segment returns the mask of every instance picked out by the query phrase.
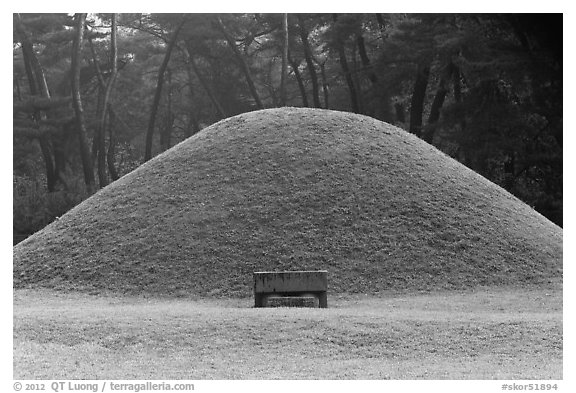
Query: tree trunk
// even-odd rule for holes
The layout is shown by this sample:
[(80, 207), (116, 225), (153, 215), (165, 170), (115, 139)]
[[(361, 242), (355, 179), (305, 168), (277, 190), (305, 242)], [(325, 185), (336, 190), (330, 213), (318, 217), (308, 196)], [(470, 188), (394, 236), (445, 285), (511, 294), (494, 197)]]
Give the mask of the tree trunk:
[[(188, 78), (188, 84), (189, 88), (190, 102), (188, 114), (188, 123), (184, 131), (185, 139), (199, 132), (200, 130), (200, 126), (193, 105), (195, 93), (194, 89), (193, 78), (190, 65), (186, 67)], [(188, 51), (184, 50), (185, 54)]]
[(65, 123), (61, 126), (63, 131), (59, 134), (57, 134), (52, 136), (52, 142), (54, 161), (54, 173), (55, 181), (59, 181), (66, 188), (66, 183), (60, 174), (64, 172), (66, 165), (66, 148), (67, 148), (70, 136), (74, 134), (74, 121), (73, 121)]
[(505, 161), (503, 166), (504, 172), (504, 188), (509, 191), (511, 191), (514, 185), (516, 179), (515, 172), (515, 157), (516, 155), (513, 149), (509, 149), (508, 154)]
[(111, 33), (110, 56), (112, 64), (111, 65), (111, 73), (103, 91), (100, 116), (96, 135), (97, 135), (98, 157), (98, 175), (100, 188), (105, 187), (108, 183), (108, 179), (106, 170), (107, 166), (107, 159), (105, 143), (106, 122), (111, 93), (117, 76), (117, 44), (116, 40), (117, 34), (117, 14), (113, 14), (112, 18)]
[[(100, 131), (99, 123), (94, 131), (92, 141), (91, 158), (93, 166), (97, 161), (98, 157), (98, 153), (100, 146), (99, 142), (100, 142)], [(105, 85), (99, 85), (98, 90), (97, 102), (96, 107), (96, 118), (100, 118), (104, 110), (103, 105), (105, 89)]]
[(462, 100), (461, 86), (460, 79), (461, 79), (460, 70), (454, 65), (453, 73), (452, 74), (452, 78), (454, 94), (454, 98), (456, 102), (460, 103)]
[[(267, 73), (264, 79), (269, 82), (264, 84), (264, 86), (268, 91), (269, 96), (272, 102), (272, 107), (277, 107), (281, 106), (280, 104), (280, 100), (277, 96), (277, 91), (274, 87), (273, 82), (272, 84), (273, 75), (275, 71), (274, 67), (276, 63), (275, 58), (270, 58), (268, 62)], [(264, 70), (264, 67), (261, 68)]]
[(441, 74), (436, 94), (432, 103), (427, 124), (427, 128), (423, 135), (423, 139), (428, 143), (432, 143), (436, 128), (436, 124), (440, 117), (440, 112), (446, 96), (448, 92), (448, 83), (452, 75), (454, 66), (451, 62), (446, 65)]
[(13, 87), (16, 91), (17, 101), (22, 101), (22, 95), (21, 91), (19, 78), (15, 77), (14, 76), (13, 85), (15, 87)]
[(86, 13), (80, 13), (75, 15), (75, 34), (73, 44), (71, 60), (72, 88), (73, 105), (76, 118), (77, 127), (77, 131), (79, 139), (80, 151), (84, 174), (84, 178), (88, 193), (91, 194), (95, 191), (95, 181), (93, 168), (89, 150), (83, 109), (80, 91), (80, 80), (81, 60)]
[(389, 106), (390, 106), (389, 97), (378, 84), (379, 80), (376, 74), (368, 56), (367, 53), (364, 39), (361, 33), (357, 35), (357, 40), (358, 49), (363, 69), (371, 83), (374, 101), (373, 116), (381, 120), (391, 116)]
[(47, 179), (47, 188), (48, 192), (54, 192), (56, 187), (57, 178), (55, 172), (51, 151), (49, 137), (45, 135), (41, 135), (38, 139), (44, 161)]
[[(214, 106), (219, 117), (222, 119), (227, 117), (227, 115), (214, 93), (204, 78), (201, 74), (195, 62), (191, 52), (186, 46), (182, 50), (183, 50), (188, 64), (187, 71), (191, 88), (193, 79), (191, 70), (193, 70), (197, 78)], [(189, 46), (188, 42), (187, 46)]]
[[(115, 139), (114, 132), (114, 124), (112, 114), (110, 99), (110, 95), (117, 77), (118, 67), (117, 33), (117, 14), (114, 13), (112, 18), (111, 33), (111, 46), (110, 50), (111, 52), (112, 66), (111, 64), (112, 69), (110, 79), (107, 88), (105, 99), (105, 106), (109, 119), (108, 123), (109, 131), (109, 145), (106, 157), (106, 161), (108, 166), (108, 170), (113, 181), (117, 180), (119, 177), (114, 164)], [(103, 127), (105, 127), (106, 121), (103, 122)], [(104, 144), (102, 146), (104, 149)]]
[(377, 22), (381, 33), (381, 37), (384, 42), (385, 40), (384, 32), (386, 28), (386, 24), (384, 19), (382, 15), (379, 13), (374, 14), (376, 15)]
[[(354, 83), (348, 64), (346, 57), (344, 43), (338, 38), (334, 41), (336, 41), (337, 50), (338, 50), (340, 64), (345, 77), (346, 81), (349, 91), (351, 107), (354, 113), (359, 113), (360, 109), (358, 101), (358, 97)], [(337, 21), (337, 15), (334, 13), (333, 18), (334, 23), (338, 22)]]
[(319, 108), (321, 107), (319, 96), (319, 91), (317, 75), (315, 69), (311, 51), (310, 46), (308, 40), (308, 33), (305, 26), (305, 22), (303, 17), (301, 14), (297, 14), (300, 35), (303, 46), (305, 58), (309, 72), (312, 85), (312, 95), (313, 99), (314, 107)]
[(286, 89), (287, 79), (288, 57), (289, 36), (288, 25), (288, 14), (286, 13), (282, 15), (283, 44), (282, 42), (282, 66), (281, 75), (280, 98), (280, 106), (286, 106), (287, 102), (287, 94)]
[[(99, 120), (104, 110), (103, 104), (106, 87), (106, 83), (98, 61), (98, 57), (94, 47), (92, 39), (88, 36), (88, 41), (90, 48), (95, 71), (98, 82), (98, 91), (96, 111), (96, 116)], [(102, 132), (101, 128), (97, 126), (93, 136), (92, 143), (91, 157), (93, 164), (97, 162), (98, 157), (98, 153), (100, 146), (99, 142), (100, 140), (100, 132)]]
[[(45, 78), (44, 72), (33, 49), (33, 45), (29, 39), (24, 27), (20, 14), (14, 14), (14, 24), (22, 45), (23, 58), (25, 69), (29, 84), (30, 92), (32, 96), (40, 96), (50, 100), (50, 95)], [(48, 192), (53, 192), (55, 190), (58, 177), (56, 171), (51, 152), (50, 139), (47, 135), (41, 135), (38, 140), (45, 165), (47, 188)], [(41, 121), (42, 115), (37, 109), (33, 116), (35, 122)]]
[[(356, 53), (357, 46), (355, 42), (352, 48), (352, 70), (355, 70), (351, 74), (357, 95), (358, 109), (358, 113), (366, 114), (365, 110), (364, 97), (362, 93), (362, 82), (360, 78), (360, 73), (357, 71), (361, 68), (358, 65)], [(373, 114), (371, 113), (368, 115), (373, 116)]]
[(357, 43), (359, 51), (360, 58), (364, 69), (367, 75), (369, 80), (371, 81), (373, 85), (377, 85), (378, 79), (370, 63), (365, 46), (365, 43), (362, 35), (358, 33), (357, 38)]
[[(45, 166), (46, 178), (46, 185), (48, 192), (54, 192), (56, 186), (57, 178), (52, 157), (50, 145), (50, 138), (45, 135), (38, 136), (38, 141)], [(33, 72), (29, 56), (30, 56), (29, 49), (24, 50), (25, 44), (22, 45), (23, 53), (23, 58), (27, 75), (29, 81), (30, 91), (32, 95), (37, 95), (39, 91), (36, 82), (36, 77)], [(34, 121), (37, 122), (41, 120), (41, 115), (39, 111), (33, 115)], [(31, 53), (35, 56), (33, 52)]]
[(171, 54), (176, 44), (179, 33), (186, 20), (184, 18), (174, 32), (168, 44), (165, 56), (158, 72), (157, 85), (150, 114), (150, 116), (146, 136), (146, 141), (144, 159), (144, 163), (152, 158), (152, 152), (153, 136), (158, 109), (161, 98), (165, 72), (168, 66)]
[(34, 73), (32, 64), (33, 60), (32, 59), (36, 56), (34, 52), (33, 46), (29, 39), (24, 27), (20, 14), (14, 14), (14, 26), (19, 36), (21, 43), (22, 47), (21, 47), (23, 56), (25, 71), (28, 79), (30, 90), (30, 94), (34, 96), (40, 94), (39, 90), (39, 84)]
[(166, 115), (164, 117), (164, 122), (160, 136), (160, 147), (161, 151), (165, 151), (169, 149), (171, 145), (171, 140), (174, 123), (175, 118), (173, 113), (171, 111), (167, 111)]
[(109, 139), (109, 144), (107, 152), (107, 161), (108, 171), (112, 180), (114, 181), (119, 179), (119, 175), (115, 166), (115, 146), (116, 142), (115, 134), (116, 114), (109, 105), (108, 111), (109, 115), (108, 117)]
[(231, 35), (227, 31), (220, 17), (217, 17), (216, 20), (218, 24), (219, 29), (223, 34), (236, 57), (244, 74), (246, 80), (250, 91), (256, 103), (257, 109), (263, 109), (264, 107), (261, 101), (256, 88), (253, 80), (251, 74), (249, 67), (244, 58), (238, 49), (235, 41)]
[(417, 68), (416, 77), (411, 100), (409, 133), (410, 132), (419, 137), (422, 135), (422, 121), (425, 97), (426, 90), (429, 78), (430, 68), (429, 64), (419, 64)]
[(298, 84), (302, 99), (303, 105), (305, 107), (309, 107), (308, 99), (302, 77), (299, 70), (299, 65), (294, 59), (289, 56), (288, 58)]
[(171, 143), (171, 138), (174, 121), (174, 116), (172, 112), (172, 74), (170, 69), (167, 70), (168, 82), (168, 90), (166, 102), (167, 102), (165, 115), (164, 120), (160, 134), (160, 147), (161, 151), (169, 150)]
[[(32, 68), (34, 72), (40, 95), (44, 98), (51, 98), (44, 71), (38, 59), (33, 50), (31, 50), (32, 56), (30, 59), (31, 61)], [(30, 44), (31, 49), (33, 44)]]
[(324, 106), (327, 110), (329, 107), (329, 96), (327, 79), (325, 67), (325, 63), (319, 63), (321, 74), (324, 99)]
[[(460, 70), (455, 64), (452, 75), (453, 92), (456, 103), (461, 104), (462, 102), (461, 76)], [(465, 114), (460, 111), (459, 118), (460, 116), (460, 128), (463, 133), (466, 128), (466, 119)]]
[(189, 112), (189, 117), (187, 126), (185, 132), (185, 138), (187, 138), (194, 135), (198, 133), (201, 129), (197, 116), (193, 109), (191, 108)]
[(394, 106), (395, 110), (396, 120), (397, 122), (404, 123), (405, 121), (405, 114), (404, 105), (400, 103), (396, 103)]

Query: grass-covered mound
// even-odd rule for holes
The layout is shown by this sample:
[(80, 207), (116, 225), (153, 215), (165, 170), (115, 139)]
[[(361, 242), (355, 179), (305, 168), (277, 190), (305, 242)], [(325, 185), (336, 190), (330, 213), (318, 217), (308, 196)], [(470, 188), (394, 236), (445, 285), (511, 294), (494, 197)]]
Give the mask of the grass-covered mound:
[(253, 271), (328, 269), (330, 292), (373, 292), (391, 289), (424, 289), (465, 288), (483, 285), (529, 285), (561, 280), (562, 270), (562, 230), (512, 195), (405, 131), (365, 116), (325, 110), (285, 108), (247, 113), (219, 122), (164, 153), (97, 193), (57, 221), (14, 247), (14, 287), (38, 286), (65, 289), (90, 289), (140, 293), (207, 295), (250, 295)]

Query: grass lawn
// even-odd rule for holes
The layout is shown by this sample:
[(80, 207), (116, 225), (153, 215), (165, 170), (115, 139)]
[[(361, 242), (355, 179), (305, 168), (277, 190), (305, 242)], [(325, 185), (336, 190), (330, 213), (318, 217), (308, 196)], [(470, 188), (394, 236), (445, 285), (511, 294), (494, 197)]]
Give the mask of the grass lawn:
[(516, 379), (562, 379), (562, 289), (557, 286), (543, 289), (491, 288), (457, 292), (409, 293), (387, 293), (378, 297), (361, 295), (339, 296), (329, 295), (329, 309), (280, 308), (254, 309), (250, 298), (216, 300), (79, 294), (39, 290), (14, 290), (14, 379)]

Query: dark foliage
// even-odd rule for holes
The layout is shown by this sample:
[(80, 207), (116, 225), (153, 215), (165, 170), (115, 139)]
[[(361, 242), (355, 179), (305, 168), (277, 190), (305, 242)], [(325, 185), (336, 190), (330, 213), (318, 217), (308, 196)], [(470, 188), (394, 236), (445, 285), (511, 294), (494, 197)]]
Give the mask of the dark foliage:
[[(147, 148), (151, 157), (223, 118), (264, 107), (286, 106), (309, 106), (359, 112), (407, 129), (511, 192), (557, 224), (562, 226), (563, 91), (562, 14), (288, 14), (288, 74), (281, 90), (284, 37), (281, 14), (118, 14), (116, 82), (109, 93), (108, 108), (102, 108), (101, 85), (107, 85), (112, 74), (111, 39), (112, 14), (88, 14), (80, 59), (80, 89), (87, 142), (91, 147), (92, 165), (84, 159), (84, 168), (96, 167), (102, 185), (137, 167)], [(89, 194), (79, 185), (91, 174), (84, 174), (72, 101), (71, 55), (75, 33), (73, 17), (67, 14), (14, 14), (13, 96), (14, 100), (14, 241), (41, 228)], [(172, 36), (179, 29), (170, 57), (165, 56)], [(102, 166), (105, 149), (108, 167)], [(153, 109), (156, 122), (148, 122)], [(159, 74), (164, 88), (157, 89)]]

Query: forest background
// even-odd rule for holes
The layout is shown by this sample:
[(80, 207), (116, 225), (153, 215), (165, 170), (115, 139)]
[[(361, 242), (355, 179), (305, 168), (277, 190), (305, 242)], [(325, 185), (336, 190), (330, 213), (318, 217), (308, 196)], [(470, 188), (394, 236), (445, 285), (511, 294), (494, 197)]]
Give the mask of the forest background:
[(283, 106), (326, 108), (363, 114), (394, 124), (420, 137), (518, 197), (562, 227), (563, 161), (563, 14), (124, 14), (13, 14), (13, 244), (20, 241), (57, 218), (90, 195), (175, 144), (226, 117), (258, 109)]

